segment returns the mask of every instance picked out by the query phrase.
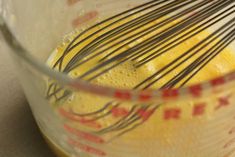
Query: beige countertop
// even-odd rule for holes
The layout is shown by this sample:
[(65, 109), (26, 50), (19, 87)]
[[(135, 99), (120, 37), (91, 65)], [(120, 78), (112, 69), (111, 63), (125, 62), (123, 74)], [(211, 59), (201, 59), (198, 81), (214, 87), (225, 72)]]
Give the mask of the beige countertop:
[(23, 92), (15, 75), (14, 68), (12, 65), (12, 61), (9, 56), (8, 52), (2, 43), (0, 43), (0, 157), (55, 157), (47, 146), (42, 137), (36, 125), (28, 104), (24, 96)]

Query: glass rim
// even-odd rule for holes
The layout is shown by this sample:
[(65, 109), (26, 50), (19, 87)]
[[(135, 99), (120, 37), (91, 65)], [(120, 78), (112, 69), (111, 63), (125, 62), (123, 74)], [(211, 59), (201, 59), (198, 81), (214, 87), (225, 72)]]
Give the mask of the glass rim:
[(114, 98), (118, 100), (128, 101), (149, 102), (162, 102), (175, 101), (176, 99), (187, 98), (185, 97), (192, 98), (197, 98), (201, 96), (205, 92), (211, 91), (212, 89), (223, 86), (235, 81), (235, 70), (229, 73), (219, 77), (196, 84), (180, 88), (166, 89), (151, 89), (142, 90), (124, 89), (107, 86), (93, 84), (78, 78), (72, 78), (65, 74), (52, 69), (47, 66), (39, 61), (28, 52), (20, 43), (13, 34), (3, 18), (0, 14), (0, 29), (2, 33), (3, 37), (8, 45), (13, 51), (16, 55), (38, 71), (58, 81), (62, 84), (75, 90), (79, 90), (97, 95), (109, 97)]

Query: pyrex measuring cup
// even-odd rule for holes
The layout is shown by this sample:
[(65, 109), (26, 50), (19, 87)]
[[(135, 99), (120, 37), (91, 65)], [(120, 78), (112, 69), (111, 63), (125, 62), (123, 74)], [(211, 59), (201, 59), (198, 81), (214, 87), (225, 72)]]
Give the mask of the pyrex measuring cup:
[[(226, 75), (200, 84), (180, 89), (147, 91), (134, 91), (94, 85), (88, 83), (80, 80), (72, 79), (65, 74), (54, 71), (45, 65), (47, 59), (61, 41), (61, 37), (69, 33), (75, 29), (82, 29), (95, 24), (102, 20), (150, 0), (55, 0), (51, 1), (45, 0), (19, 0), (15, 1), (11, 0), (0, 0), (1, 22), (1, 30), (6, 42), (11, 49), (11, 53), (17, 66), (17, 70), (37, 123), (46, 139), (51, 146), (60, 157), (98, 157), (102, 156), (113, 157), (235, 157), (235, 106), (235, 72)], [(76, 93), (83, 97), (96, 100), (97, 108), (92, 109), (89, 113), (77, 113), (65, 100), (71, 98), (72, 93)], [(48, 79), (56, 82), (58, 86), (70, 93), (70, 96), (66, 97), (57, 105), (53, 105), (53, 100), (49, 99), (45, 94), (48, 87)], [(91, 104), (76, 104), (76, 108), (82, 108)], [(120, 102), (127, 107), (112, 105), (113, 102)], [(111, 105), (101, 106), (105, 102), (112, 102)], [(65, 37), (64, 42), (68, 39)]]

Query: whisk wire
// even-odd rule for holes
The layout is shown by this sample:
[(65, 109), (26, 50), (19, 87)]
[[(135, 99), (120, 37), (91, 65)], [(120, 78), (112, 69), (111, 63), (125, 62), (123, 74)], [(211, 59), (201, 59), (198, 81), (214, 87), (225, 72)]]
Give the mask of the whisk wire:
[[(143, 9), (141, 10), (148, 9), (148, 6), (147, 8), (143, 8), (144, 7), (153, 4), (152, 6), (154, 6), (157, 1), (156, 0), (152, 0), (152, 1), (146, 3), (138, 6), (126, 11), (111, 17), (98, 23), (91, 27), (87, 29), (78, 35), (69, 43), (64, 52), (64, 53), (57, 61), (53, 66), (54, 69), (59, 63), (59, 70), (62, 70), (62, 66), (63, 60), (66, 54), (68, 53), (78, 46), (79, 43), (75, 44), (74, 43), (81, 37), (87, 33), (91, 30), (97, 27), (98, 26), (110, 21), (126, 14), (129, 14), (131, 12), (142, 8)], [(104, 27), (103, 28), (96, 32), (97, 34), (100, 30), (101, 31), (114, 24), (119, 21), (116, 21)], [(91, 35), (82, 40), (82, 41), (87, 39), (87, 38), (91, 37)], [(159, 3), (164, 2), (164, 0), (161, 1), (156, 4), (161, 4)], [(119, 19), (121, 20), (124, 18)]]
[[(185, 41), (207, 29), (213, 25), (214, 25), (222, 20), (227, 17), (233, 14), (235, 12), (233, 11), (227, 12), (232, 9), (233, 9), (233, 6), (232, 6), (221, 13), (217, 15), (216, 15), (210, 19), (201, 24), (192, 30), (178, 37), (174, 40), (163, 47), (158, 49), (149, 55), (138, 61), (138, 62), (136, 65), (136, 67), (139, 67), (149, 62), (165, 52), (166, 52), (171, 49), (175, 47)], [(141, 57), (144, 53), (142, 53), (140, 54), (134, 58), (132, 59), (135, 60)], [(190, 35), (190, 36), (186, 37), (187, 35)], [(171, 47), (168, 48), (166, 47), (169, 46)], [(189, 34), (192, 33), (194, 33), (191, 35)], [(169, 45), (173, 44), (173, 46), (172, 46)], [(166, 50), (164, 49), (167, 48)], [(186, 38), (184, 38), (185, 36)], [(225, 14), (226, 13), (228, 14)], [(220, 17), (221, 16), (223, 17)], [(217, 19), (218, 18), (220, 19)], [(214, 21), (215, 20), (217, 21)], [(161, 52), (162, 51), (164, 52)]]
[[(192, 1), (186, 1), (187, 3), (185, 4), (181, 4), (182, 2), (184, 1), (177, 1), (174, 3), (166, 4), (166, 7), (165, 5), (152, 11), (151, 12), (139, 17), (122, 25), (107, 32), (106, 32), (98, 37), (96, 38), (78, 52), (76, 54), (70, 62), (66, 66), (64, 71), (66, 71), (70, 70), (70, 65), (72, 65), (78, 62), (79, 60), (80, 59), (85, 57), (94, 52), (96, 47), (100, 48), (107, 44), (105, 41), (110, 42), (111, 38), (113, 38), (121, 33), (121, 36), (126, 35), (122, 33), (126, 31), (127, 31), (126, 34), (131, 34), (129, 33), (133, 31), (148, 23), (150, 23), (156, 19), (162, 17), (166, 15), (166, 13), (169, 13), (177, 9), (182, 8), (182, 6), (184, 6), (190, 3), (192, 3)], [(175, 4), (180, 4), (182, 5), (179, 6), (178, 6)], [(82, 44), (82, 42), (79, 42), (79, 44)], [(93, 33), (93, 37), (95, 34), (96, 33)], [(165, 10), (167, 9), (172, 9), (170, 10)], [(141, 24), (140, 26), (137, 24)], [(118, 39), (118, 37), (115, 38)], [(99, 44), (102, 43), (102, 45)], [(169, 8), (172, 7), (174, 8)]]
[[(160, 32), (162, 33), (158, 36), (148, 39), (142, 43), (139, 44), (105, 61), (97, 65), (86, 72), (79, 77), (82, 78), (83, 78), (90, 74), (91, 74), (100, 69), (106, 67), (110, 64), (119, 60), (127, 57), (133, 53), (136, 53), (145, 48), (153, 46), (158, 42), (166, 41), (174, 35), (176, 36), (177, 35), (183, 32), (183, 31), (192, 27), (192, 25), (195, 25), (202, 20), (210, 16), (217, 11), (222, 9), (220, 8), (223, 7), (224, 7), (230, 4), (228, 2), (221, 5), (216, 4), (216, 6), (213, 5), (214, 9), (208, 8), (204, 9), (200, 12), (194, 15), (192, 18), (189, 17), (185, 19), (187, 20), (179, 24), (175, 26), (171, 26), (174, 28), (170, 28), (166, 31)], [(106, 70), (104, 70), (90, 79), (88, 80), (90, 80), (94, 79), (102, 74), (103, 74), (108, 71)], [(193, 17), (198, 16), (199, 16), (197, 19), (193, 18)], [(209, 14), (208, 11), (211, 13), (213, 13), (211, 14)], [(202, 11), (202, 15), (201, 13)]]
[[(136, 86), (137, 87), (138, 87), (144, 84), (157, 76), (160, 76), (143, 89), (145, 89), (149, 87), (153, 84), (161, 79), (165, 76), (170, 73), (175, 69), (187, 61), (195, 55), (207, 47), (211, 42), (215, 41), (219, 37), (225, 33), (230, 29), (234, 27), (234, 19), (232, 19), (216, 31), (204, 39), (199, 43), (194, 46), (187, 51), (176, 58), (161, 69), (155, 73), (151, 76), (146, 79)], [(174, 66), (163, 74), (161, 73), (171, 67), (172, 66)], [(222, 32), (220, 33), (220, 31), (224, 31)], [(190, 55), (187, 57), (185, 56)], [(172, 65), (174, 65), (175, 63), (175, 66)], [(219, 32), (220, 34), (218, 34)], [(228, 27), (230, 28), (227, 28)], [(228, 29), (225, 29), (226, 28)], [(215, 38), (212, 38), (213, 37)], [(184, 58), (185, 57), (187, 58)]]
[[(168, 82), (164, 85), (163, 84), (162, 89), (172, 88), (173, 87), (179, 82), (187, 76), (192, 72), (198, 68), (199, 68), (202, 63), (206, 60), (208, 59), (210, 60), (211, 56), (213, 59), (216, 55), (215, 56), (213, 55), (214, 53), (218, 54), (222, 51), (219, 50), (222, 50), (228, 46), (233, 40), (234, 30), (234, 28), (229, 34), (217, 43), (216, 44), (215, 46), (210, 49), (205, 53), (201, 55), (201, 56), (188, 66), (187, 67)], [(203, 66), (207, 65), (208, 62), (206, 62)], [(208, 53), (210, 53), (207, 56), (205, 55)], [(208, 52), (212, 51), (211, 53)], [(228, 44), (225, 43), (227, 43), (228, 41)], [(224, 45), (225, 44), (225, 47)]]
[[(108, 51), (109, 50), (115, 45), (120, 45), (118, 48), (110, 52), (104, 57), (99, 61), (103, 61), (104, 60), (111, 55), (116, 51), (133, 42), (140, 38), (141, 38), (157, 29), (166, 24), (172, 22), (178, 17), (185, 15), (188, 13), (190, 13), (192, 8), (191, 8), (184, 10), (182, 13), (178, 14), (175, 15), (153, 26), (155, 27), (151, 28), (147, 28), (140, 32), (135, 33), (129, 37), (124, 39), (117, 42), (113, 42), (118, 39), (119, 39), (124, 36), (127, 35), (137, 29), (138, 28), (133, 28), (127, 32), (123, 34), (119, 35), (114, 38), (109, 40), (105, 43), (100, 44), (96, 49), (93, 49), (89, 50), (90, 52), (98, 50), (101, 48), (102, 48), (108, 44), (113, 43), (106, 48), (97, 52), (93, 55), (86, 59), (82, 60), (79, 62), (78, 62), (72, 66), (70, 66), (67, 68), (63, 70), (67, 72), (70, 71), (87, 62), (101, 54)], [(172, 10), (159, 14), (159, 18), (160, 18), (172, 12)], [(199, 7), (204, 5), (209, 2), (204, 1), (203, 2), (194, 6), (194, 8)], [(155, 21), (155, 18), (150, 21), (139, 26), (140, 27), (141, 27), (154, 21)], [(80, 55), (81, 51), (80, 50), (77, 54), (81, 56), (80, 58), (82, 58), (82, 55)], [(176, 8), (173, 10), (181, 8), (183, 6), (179, 6)], [(125, 42), (131, 39), (132, 37), (133, 39), (127, 43)]]
[[(164, 54), (171, 55), (171, 50), (216, 25), (226, 19), (233, 17), (218, 28), (211, 32), (204, 38), (190, 47), (188, 50), (183, 50), (178, 55), (156, 71), (133, 87), (133, 89), (145, 89), (150, 88), (162, 80), (160, 89), (166, 89), (184, 86), (217, 56), (235, 40), (235, 33), (234, 0), (197, 0), (193, 1), (189, 0), (175, 0), (159, 1), (154, 0), (136, 7), (107, 19), (89, 28), (75, 37), (67, 46), (60, 57), (52, 67), (57, 69), (62, 72), (68, 73), (77, 68), (82, 68), (82, 66), (98, 58), (98, 60), (93, 67), (78, 76), (79, 79), (83, 79), (90, 82), (100, 76), (128, 61), (132, 61), (135, 69), (145, 65)], [(131, 107), (126, 116), (119, 118), (114, 122), (108, 126), (94, 132), (101, 135), (112, 132), (118, 132), (116, 137), (120, 136), (144, 123), (139, 114), (139, 110), (151, 110), (153, 114), (161, 104), (148, 104), (144, 105), (136, 104)], [(70, 112), (78, 117), (87, 118), (91, 121), (96, 121), (111, 116), (112, 110), (123, 105), (123, 103), (113, 101), (104, 104), (102, 108), (92, 112), (86, 113), (81, 113), (73, 112), (72, 108)], [(60, 101), (70, 93), (65, 91), (54, 82), (48, 86), (47, 98), (55, 97), (56, 101)], [(75, 53), (71, 60), (65, 65), (65, 59), (69, 53)], [(170, 76), (168, 79), (162, 79)], [(139, 42), (138, 40), (144, 38)]]

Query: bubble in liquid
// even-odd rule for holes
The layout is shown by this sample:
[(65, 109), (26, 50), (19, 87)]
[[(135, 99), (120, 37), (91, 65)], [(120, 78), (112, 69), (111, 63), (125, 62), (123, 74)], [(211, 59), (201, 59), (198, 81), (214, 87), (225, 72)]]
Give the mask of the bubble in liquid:
[(70, 94), (72, 95), (68, 98), (68, 102), (73, 102), (74, 98), (75, 98), (75, 94)]

